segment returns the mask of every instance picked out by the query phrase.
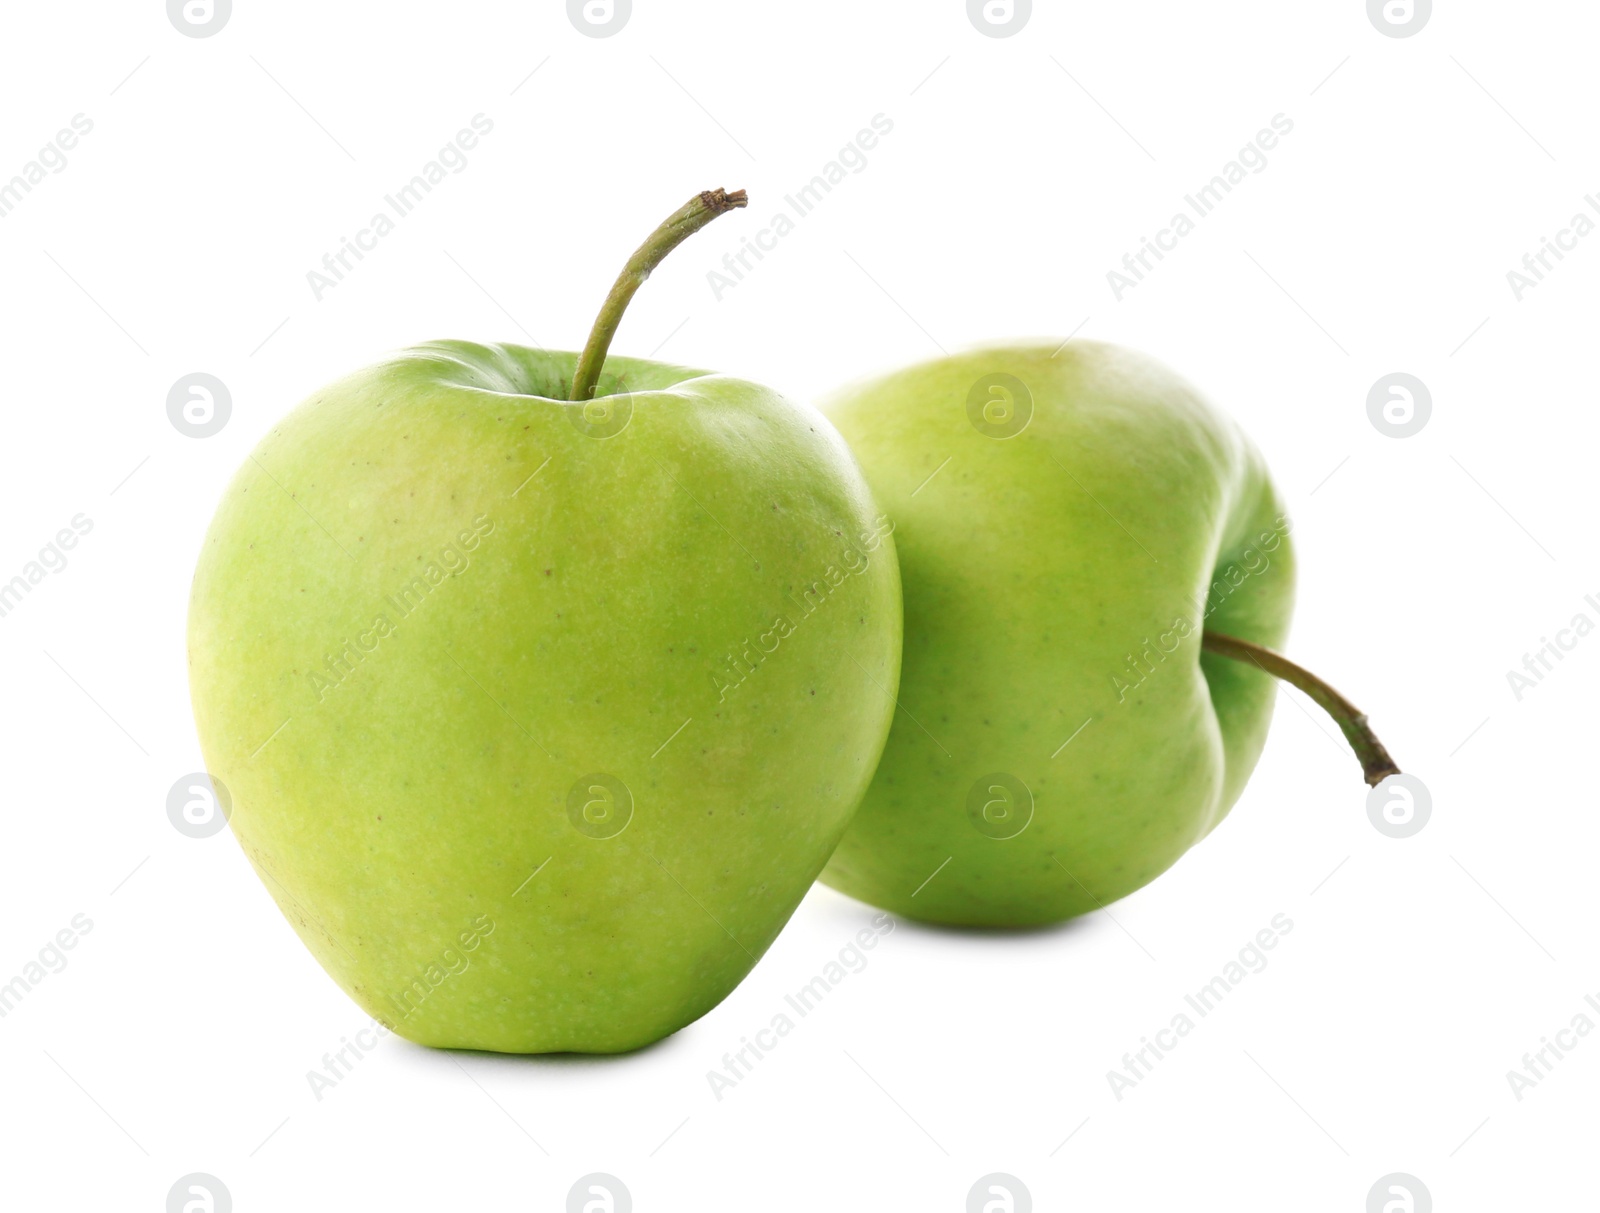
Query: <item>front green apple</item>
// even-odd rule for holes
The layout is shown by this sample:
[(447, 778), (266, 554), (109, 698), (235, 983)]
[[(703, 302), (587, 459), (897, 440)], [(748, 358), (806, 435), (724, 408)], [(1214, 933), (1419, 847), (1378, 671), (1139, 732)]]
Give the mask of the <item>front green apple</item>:
[(1275, 647), (1288, 631), (1294, 581), (1288, 522), (1259, 455), (1240, 432), (1183, 381), (1147, 357), (1106, 345), (1071, 341), (1068, 345), (986, 349), (914, 367), (845, 392), (824, 407), (854, 449), (881, 506), (894, 521), (905, 602), (905, 640), (899, 714), (867, 798), (822, 878), (837, 889), (903, 915), (946, 923), (1018, 926), (1052, 922), (1095, 909), (1150, 882), (1217, 824), (1238, 798), (1264, 744), (1275, 694), (1275, 681), (1253, 666), (1201, 651), (1203, 630)]
[(868, 782), (889, 728), (900, 657), (900, 592), (892, 540), (842, 439), (822, 417), (748, 381), (604, 355), (622, 305), (665, 248), (744, 197), (715, 191), (691, 200), (631, 260), (584, 355), (445, 341), (406, 351), (314, 395), (265, 437), (227, 490), (203, 546), (189, 606), (189, 677), (207, 769), (232, 794), (231, 828), (280, 907), (325, 969), (371, 1015), (416, 1043), (509, 1052), (626, 1051), (670, 1034), (715, 1006), (757, 962), (822, 869)]
[(209, 531), (194, 580), (189, 629), (192, 694), (207, 768), (232, 793), (232, 829), (280, 906), (322, 965), (365, 1010), (414, 1042), (514, 1052), (629, 1050), (683, 1027), (723, 999), (770, 944), (832, 852), (870, 776), (888, 729), (899, 656), (899, 589), (892, 540), (842, 442), (826, 421), (749, 382), (645, 362), (610, 358), (595, 401), (563, 401), (574, 355), (444, 341), (405, 352), (315, 395), (264, 439), (230, 486)]

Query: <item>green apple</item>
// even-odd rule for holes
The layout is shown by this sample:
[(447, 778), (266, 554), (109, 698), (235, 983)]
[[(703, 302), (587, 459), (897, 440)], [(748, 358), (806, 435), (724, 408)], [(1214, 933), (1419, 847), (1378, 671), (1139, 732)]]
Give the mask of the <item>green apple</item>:
[(896, 913), (942, 923), (1017, 926), (1049, 923), (1093, 910), (1150, 882), (1216, 826), (1240, 795), (1265, 742), (1277, 684), (1265, 670), (1303, 685), (1334, 711), (1376, 778), (1394, 770), (1352, 707), (1273, 652), (1288, 630), (1295, 582), (1289, 521), (1260, 456), (1239, 430), (1179, 377), (1147, 357), (1111, 345), (1077, 343), (985, 349), (919, 365), (845, 391), (823, 407), (855, 450), (880, 505), (894, 521), (906, 609), (900, 711), (864, 804), (824, 873), (826, 884)]
[(273, 897), (317, 960), (362, 1008), (406, 1038), (429, 1045), (515, 1052), (629, 1050), (666, 1036), (716, 1006), (760, 958), (821, 870), (867, 785), (890, 725), (900, 652), (900, 593), (893, 541), (845, 444), (824, 418), (753, 382), (605, 354), (623, 305), (666, 248), (744, 197), (715, 191), (694, 199), (636, 254), (608, 301), (585, 355), (447, 340), (404, 351), (314, 394), (263, 439), (224, 494), (197, 564), (189, 614), (189, 668), (196, 721), (208, 769), (232, 794), (231, 828)]

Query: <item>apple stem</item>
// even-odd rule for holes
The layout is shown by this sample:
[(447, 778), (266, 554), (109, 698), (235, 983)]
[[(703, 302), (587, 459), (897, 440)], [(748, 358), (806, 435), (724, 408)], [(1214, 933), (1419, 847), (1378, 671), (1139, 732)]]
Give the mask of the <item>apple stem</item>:
[(622, 317), (634, 294), (660, 262), (679, 244), (723, 213), (748, 205), (745, 190), (728, 192), (719, 188), (697, 194), (660, 225), (631, 256), (604, 301), (578, 362), (572, 387), (571, 400), (580, 402), (592, 399), (608, 350)]
[(1253, 663), (1265, 672), (1293, 685), (1309, 696), (1334, 719), (1362, 764), (1366, 784), (1375, 787), (1386, 777), (1400, 773), (1400, 769), (1368, 725), (1367, 716), (1327, 683), (1307, 670), (1272, 650), (1238, 638), (1206, 630), (1202, 637), (1202, 649), (1234, 660)]

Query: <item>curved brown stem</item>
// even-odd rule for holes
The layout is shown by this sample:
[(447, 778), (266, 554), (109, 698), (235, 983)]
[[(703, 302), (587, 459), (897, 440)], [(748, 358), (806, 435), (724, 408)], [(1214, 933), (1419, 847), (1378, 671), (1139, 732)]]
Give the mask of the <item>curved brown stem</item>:
[(1400, 773), (1400, 769), (1368, 725), (1367, 717), (1348, 700), (1320, 678), (1274, 651), (1238, 638), (1206, 630), (1201, 638), (1203, 650), (1243, 662), (1252, 663), (1267, 673), (1293, 685), (1308, 695), (1334, 719), (1361, 762), (1366, 783), (1375, 787), (1386, 777)]
[(747, 194), (742, 190), (727, 192), (719, 188), (697, 194), (664, 221), (630, 257), (603, 304), (578, 362), (571, 391), (571, 400), (581, 402), (592, 398), (611, 342), (624, 312), (635, 293), (658, 264), (679, 244), (723, 213), (747, 205)]

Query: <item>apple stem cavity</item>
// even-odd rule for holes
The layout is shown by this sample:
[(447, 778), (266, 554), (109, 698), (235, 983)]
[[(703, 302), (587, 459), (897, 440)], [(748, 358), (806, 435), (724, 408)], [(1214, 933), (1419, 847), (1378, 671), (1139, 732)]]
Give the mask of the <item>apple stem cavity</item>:
[(571, 391), (571, 401), (582, 402), (592, 399), (611, 343), (623, 314), (637, 290), (666, 256), (681, 243), (720, 215), (748, 204), (745, 190), (728, 191), (718, 188), (697, 194), (665, 220), (630, 257), (603, 303), (578, 362)]
[(1400, 769), (1369, 726), (1367, 716), (1327, 683), (1307, 670), (1272, 650), (1238, 638), (1206, 630), (1202, 636), (1202, 650), (1239, 661), (1252, 663), (1267, 673), (1300, 689), (1326, 711), (1336, 722), (1362, 764), (1365, 782), (1374, 788), (1390, 775), (1399, 774)]

